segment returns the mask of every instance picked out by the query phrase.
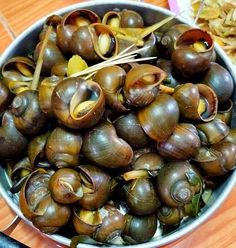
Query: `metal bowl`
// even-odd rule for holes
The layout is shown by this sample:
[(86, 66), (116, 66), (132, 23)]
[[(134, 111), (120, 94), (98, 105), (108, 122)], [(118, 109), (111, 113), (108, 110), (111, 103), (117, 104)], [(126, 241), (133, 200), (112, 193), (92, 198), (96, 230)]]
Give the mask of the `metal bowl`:
[[(135, 247), (140, 247), (144, 248), (161, 246), (171, 242), (185, 235), (193, 230), (207, 220), (224, 201), (236, 183), (236, 170), (229, 174), (227, 178), (214, 192), (210, 199), (209, 204), (202, 209), (198, 218), (190, 218), (181, 224), (179, 228), (163, 236), (156, 235), (152, 240), (146, 243), (135, 245)], [(101, 1), (90, 1), (69, 6), (54, 13), (61, 15), (65, 13), (80, 8), (87, 8), (92, 10), (102, 16), (107, 11), (115, 8), (124, 9), (132, 9), (140, 13), (143, 17), (147, 25), (151, 24), (174, 14), (169, 11), (146, 3), (123, 0), (114, 2), (109, 0)], [(14, 41), (2, 55), (0, 59), (0, 66), (9, 58), (18, 55), (24, 55), (33, 50), (38, 39), (39, 32), (46, 17), (45, 17), (34, 24), (30, 27), (18, 37)], [(35, 228), (22, 214), (18, 205), (18, 196), (11, 193), (10, 190), (11, 183), (4, 168), (0, 166), (0, 192), (2, 196), (19, 217), (26, 221), (30, 225)], [(228, 69), (228, 70), (236, 82), (236, 72), (233, 71), (233, 67), (227, 56), (220, 47), (215, 44), (215, 48), (217, 53), (218, 59), (217, 57), (218, 62)], [(70, 246), (70, 241), (68, 238), (55, 234), (53, 235), (45, 235), (49, 238), (61, 244)], [(172, 25), (178, 23), (184, 23), (194, 26), (182, 18), (177, 17), (170, 22), (162, 27), (162, 31), (169, 28)], [(80, 247), (89, 248), (92, 245), (80, 244)], [(232, 125), (233, 123), (235, 126), (236, 121), (233, 117)], [(233, 97), (235, 102), (236, 97), (235, 92)], [(131, 245), (125, 247), (132, 247)]]

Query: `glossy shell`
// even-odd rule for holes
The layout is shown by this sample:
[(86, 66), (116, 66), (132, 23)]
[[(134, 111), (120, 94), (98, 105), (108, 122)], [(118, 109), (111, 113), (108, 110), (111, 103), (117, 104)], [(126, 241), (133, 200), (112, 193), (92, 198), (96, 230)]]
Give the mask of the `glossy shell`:
[(159, 142), (165, 141), (173, 132), (178, 122), (179, 116), (179, 108), (177, 103), (174, 98), (170, 96), (165, 94), (157, 95), (157, 98), (149, 105), (139, 110), (137, 116), (140, 123), (142, 127), (149, 137)]
[(127, 100), (127, 103), (133, 106), (140, 107), (141, 107), (145, 106), (149, 104), (154, 100), (156, 96), (158, 91), (158, 87), (164, 79), (166, 77), (166, 73), (162, 70), (159, 68), (152, 65), (146, 64), (141, 64), (132, 68), (127, 74), (124, 86), (124, 94)]
[(199, 136), (201, 140), (202, 144), (208, 145), (217, 143), (224, 139), (229, 133), (229, 127), (222, 121), (218, 119), (215, 119), (215, 120), (205, 123), (197, 124), (196, 127), (198, 131)]
[(70, 168), (62, 168), (58, 170), (51, 176), (51, 177), (49, 181), (49, 189), (51, 193), (52, 198), (57, 202), (63, 204), (70, 204), (75, 202), (79, 200), (83, 197), (83, 193), (81, 181), (79, 173), (75, 170)]
[(29, 90), (27, 90), (22, 92), (13, 99), (12, 106), (12, 111), (14, 115), (14, 122), (17, 129), (24, 134), (29, 135), (35, 135), (39, 133), (46, 125), (46, 117), (44, 113), (42, 111), (39, 104), (39, 100), (37, 91)]
[(39, 102), (41, 110), (48, 116), (52, 116), (54, 115), (52, 107), (51, 99), (53, 91), (56, 86), (62, 79), (62, 78), (55, 76), (51, 76), (53, 77), (46, 78), (42, 81), (39, 87)]
[(114, 126), (111, 123), (105, 122), (99, 124), (93, 129), (85, 134), (83, 141), (82, 151), (85, 157), (91, 161), (103, 167), (111, 168), (115, 168), (127, 166), (131, 162), (133, 155), (133, 151), (129, 144), (122, 139), (117, 136)]
[[(210, 67), (210, 63), (212, 59), (213, 53), (213, 41), (211, 37), (207, 32), (200, 29), (190, 29), (181, 34), (176, 41), (175, 45), (175, 49), (171, 56), (171, 60), (173, 65), (179, 72), (182, 76), (186, 78), (190, 78), (204, 72)], [(200, 42), (203, 44), (207, 44), (203, 50), (196, 50), (194, 44)]]
[(229, 72), (225, 68), (218, 64), (213, 62), (211, 62), (210, 66), (206, 73), (201, 82), (206, 84), (214, 90), (217, 96), (219, 103), (225, 103), (230, 98), (232, 94), (234, 89), (234, 85), (232, 77)]
[(126, 73), (124, 69), (122, 67), (118, 66), (111, 66), (100, 69), (97, 73), (96, 73), (93, 79), (96, 82), (100, 85), (104, 93), (107, 105), (116, 111), (117, 111), (121, 112), (129, 110), (124, 106), (125, 100), (125, 99), (122, 93), (122, 89), (125, 82)]
[(82, 138), (80, 133), (71, 131), (72, 130), (67, 130), (66, 128), (56, 127), (52, 132), (48, 138), (47, 141), (45, 149), (46, 156), (49, 162), (57, 166), (58, 168), (72, 166), (77, 166), (79, 163), (79, 153), (81, 149), (82, 143)]
[[(98, 208), (104, 205), (108, 200), (110, 196), (112, 191), (111, 188), (112, 187), (111, 178), (109, 174), (101, 169), (96, 167), (97, 166), (89, 165), (82, 165), (78, 167), (80, 172), (84, 195), (83, 196), (81, 200), (80, 198), (79, 205), (83, 208), (89, 210), (93, 210)], [(90, 189), (90, 190), (86, 192), (85, 188)]]
[(61, 23), (57, 28), (57, 44), (64, 53), (68, 53), (71, 51), (70, 46), (71, 39), (74, 32), (79, 28), (83, 26), (85, 26), (95, 22), (100, 22), (100, 19), (97, 14), (90, 10), (84, 9), (78, 9), (70, 12), (64, 15), (62, 19)]
[(149, 178), (139, 178), (129, 182), (123, 188), (125, 195), (125, 201), (129, 208), (131, 213), (137, 215), (147, 215), (155, 212), (157, 208), (158, 208), (160, 204), (156, 191), (152, 182)]
[(185, 160), (190, 158), (194, 155), (195, 155), (201, 143), (198, 134), (197, 129), (191, 124), (183, 123), (179, 123), (176, 127), (173, 133), (166, 141), (159, 143), (157, 143), (157, 150), (161, 156), (168, 159), (175, 160)]
[(163, 54), (166, 58), (170, 58), (175, 48), (174, 46), (175, 46), (176, 41), (181, 34), (187, 30), (190, 29), (190, 26), (185, 24), (178, 24), (174, 25), (164, 33), (161, 39), (161, 45), (163, 48)]
[(16, 128), (14, 122), (13, 115), (8, 111), (6, 111), (2, 117), (2, 125), (0, 128), (0, 138), (1, 142), (0, 143), (0, 158), (3, 159), (12, 158), (12, 154), (17, 157), (23, 153), (27, 148), (28, 141), (25, 136), (22, 135)]
[(76, 129), (81, 128), (88, 128), (96, 124), (100, 119), (104, 113), (105, 101), (104, 95), (102, 90), (100, 86), (96, 83), (92, 81), (87, 81), (81, 78), (71, 78), (63, 80), (60, 84), (58, 84), (55, 88), (52, 95), (52, 105), (53, 111), (55, 115), (65, 126)]
[(127, 114), (121, 117), (115, 121), (114, 125), (116, 129), (117, 133), (118, 136), (123, 139), (129, 144), (133, 147), (138, 148), (140, 148), (146, 146), (150, 140), (149, 138), (143, 130), (140, 124), (137, 119), (136, 115), (132, 113)]
[(126, 220), (126, 225), (124, 231), (122, 235), (125, 240), (132, 244), (147, 242), (149, 240), (153, 237), (156, 231), (158, 222), (157, 223), (157, 218), (155, 214), (144, 216), (138, 216), (128, 215), (128, 214), (125, 216)]
[(236, 145), (230, 142), (224, 142), (221, 142), (214, 145), (209, 148), (205, 147), (201, 147), (198, 153), (194, 159), (197, 163), (208, 176), (222, 176), (226, 174), (231, 170), (235, 168), (236, 158)]
[(161, 199), (164, 203), (170, 207), (179, 207), (191, 202), (193, 196), (197, 193), (199, 193), (202, 186), (201, 180), (202, 180), (197, 171), (188, 161), (183, 161), (179, 162), (170, 162), (163, 167), (157, 177), (157, 190)]
[[(174, 92), (173, 96), (178, 103), (180, 111), (181, 116), (189, 120), (200, 120), (206, 122), (210, 121), (214, 119), (217, 113), (218, 105), (218, 100), (216, 95), (214, 91), (209, 87), (203, 84), (196, 84), (186, 83), (176, 88), (175, 92)], [(204, 101), (205, 109), (206, 110), (202, 112), (204, 113), (199, 113), (198, 107), (199, 109), (200, 100)]]

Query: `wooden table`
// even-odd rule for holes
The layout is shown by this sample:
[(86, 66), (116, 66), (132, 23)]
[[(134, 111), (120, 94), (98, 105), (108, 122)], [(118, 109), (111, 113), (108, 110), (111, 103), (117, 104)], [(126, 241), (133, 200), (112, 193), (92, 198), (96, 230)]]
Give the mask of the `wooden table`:
[[(180, 240), (164, 247), (165, 248), (213, 248), (211, 247), (218, 248), (236, 248), (236, 187), (221, 207), (211, 218), (200, 227)], [(0, 0), (0, 18), (5, 25), (0, 25), (0, 35), (1, 39), (0, 46), (0, 54), (9, 45), (14, 35), (18, 35), (39, 18), (48, 14), (55, 10), (68, 5), (80, 2), (79, 0), (36, 0), (14, 0), (12, 1)], [(31, 247), (49, 248), (59, 247), (56, 243), (42, 236), (38, 232), (27, 225), (22, 221), (20, 221), (13, 230), (8, 231), (8, 235)], [(3, 199), (0, 199), (0, 231), (13, 219), (15, 215), (6, 204)], [(168, 8), (167, 0), (144, 0), (146, 2)], [(7, 32), (5, 28), (9, 26), (12, 32)]]

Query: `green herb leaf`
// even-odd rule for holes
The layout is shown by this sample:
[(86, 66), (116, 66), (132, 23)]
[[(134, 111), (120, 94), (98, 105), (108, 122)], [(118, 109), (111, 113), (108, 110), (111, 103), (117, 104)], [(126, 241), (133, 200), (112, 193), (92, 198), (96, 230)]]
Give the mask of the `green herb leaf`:
[(200, 203), (202, 192), (201, 190), (201, 192), (193, 196), (192, 201), (192, 205), (193, 215), (196, 216), (198, 215), (200, 208)]
[(213, 192), (213, 190), (208, 188), (207, 188), (203, 191), (202, 198), (203, 202), (207, 205), (208, 205), (209, 200)]
[(200, 183), (201, 183), (201, 179), (197, 176), (196, 177), (196, 173), (192, 171), (193, 172), (189, 172), (185, 174), (187, 178), (187, 179), (191, 186), (195, 186)]

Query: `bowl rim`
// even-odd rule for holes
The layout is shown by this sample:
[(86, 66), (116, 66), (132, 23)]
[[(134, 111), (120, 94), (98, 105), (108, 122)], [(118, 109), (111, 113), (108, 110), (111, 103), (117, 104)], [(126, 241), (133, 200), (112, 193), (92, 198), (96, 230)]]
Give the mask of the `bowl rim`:
[[(161, 246), (170, 243), (184, 236), (192, 231), (199, 226), (209, 218), (219, 207), (221, 205), (232, 190), (236, 183), (236, 170), (234, 170), (225, 183), (226, 183), (224, 190), (220, 193), (219, 197), (215, 200), (214, 204), (208, 208), (205, 212), (195, 219), (190, 223), (178, 230), (164, 237), (159, 238), (155, 240), (151, 240), (148, 242), (134, 245), (137, 247), (147, 248)], [(18, 36), (8, 47), (2, 54), (0, 58), (0, 68), (3, 63), (17, 44), (23, 40), (33, 30), (42, 25), (46, 18), (52, 14), (56, 14), (61, 15), (62, 13), (71, 11), (75, 9), (88, 8), (97, 5), (102, 5), (106, 4), (115, 5), (109, 0), (92, 0), (78, 3), (61, 8), (51, 13), (35, 22)], [(70, 240), (67, 238), (57, 234), (48, 235), (41, 232), (35, 227), (33, 225), (30, 221), (25, 218), (20, 210), (19, 206), (15, 203), (11, 197), (9, 197), (10, 194), (11, 193), (5, 190), (0, 180), (0, 193), (11, 209), (24, 221), (36, 230), (43, 236), (45, 236), (61, 244), (70, 246)], [(131, 8), (136, 6), (141, 7), (148, 8), (155, 11), (160, 12), (166, 15), (170, 16), (174, 16), (179, 21), (183, 23), (191, 25), (193, 27), (198, 27), (192, 23), (188, 20), (180, 16), (175, 15), (174, 13), (169, 10), (148, 3), (126, 0), (117, 0), (116, 3), (119, 9), (119, 4), (124, 5), (129, 5)], [(234, 71), (232, 63), (223, 50), (223, 49), (218, 46), (220, 45), (214, 44), (215, 49), (220, 57), (224, 62), (227, 68), (230, 72), (234, 80), (234, 85), (236, 81), (236, 71)], [(80, 244), (79, 247), (83, 248), (96, 247), (96, 246), (84, 244)], [(133, 245), (123, 246), (129, 248), (133, 248), (135, 246)], [(117, 247), (112, 245), (109, 247)]]

